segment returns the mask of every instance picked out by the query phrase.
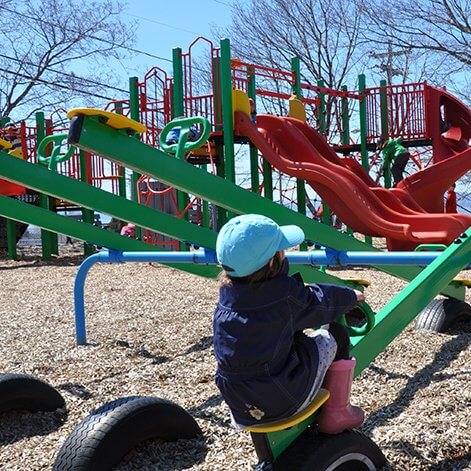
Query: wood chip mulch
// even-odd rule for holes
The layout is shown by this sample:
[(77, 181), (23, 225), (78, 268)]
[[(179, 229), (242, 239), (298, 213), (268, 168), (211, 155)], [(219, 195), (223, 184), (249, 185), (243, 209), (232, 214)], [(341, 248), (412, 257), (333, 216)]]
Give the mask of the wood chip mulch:
[[(0, 422), (0, 470), (46, 470), (50, 468), (60, 447), (72, 429), (94, 409), (116, 398), (133, 395), (148, 395), (162, 397), (178, 403), (193, 415), (203, 431), (203, 436), (194, 440), (171, 443), (152, 441), (142, 444), (127, 456), (116, 470), (250, 470), (257, 461), (249, 435), (230, 428), (229, 412), (212, 380), (216, 367), (212, 351), (212, 315), (217, 298), (218, 286), (216, 281), (208, 280), (155, 264), (96, 265), (91, 271), (86, 286), (88, 347), (76, 347), (74, 333), (73, 283), (81, 258), (78, 244), (74, 247), (63, 247), (61, 257), (50, 262), (39, 261), (37, 250), (24, 249), (19, 261), (0, 261), (0, 372), (33, 374), (59, 390), (66, 400), (67, 410), (48, 413), (11, 412), (2, 415)], [(354, 382), (353, 401), (365, 409), (367, 419), (361, 429), (381, 447), (389, 462), (386, 469), (403, 470), (470, 470), (471, 418), (471, 329), (469, 324), (460, 324), (449, 335), (415, 330), (410, 326), (394, 340)], [(385, 305), (406, 283), (374, 270), (335, 270), (337, 277), (369, 279), (373, 284), (366, 290), (368, 302), (376, 311)], [(468, 289), (466, 302), (471, 303), (471, 293)], [(461, 276), (471, 278), (471, 273), (462, 272)]]

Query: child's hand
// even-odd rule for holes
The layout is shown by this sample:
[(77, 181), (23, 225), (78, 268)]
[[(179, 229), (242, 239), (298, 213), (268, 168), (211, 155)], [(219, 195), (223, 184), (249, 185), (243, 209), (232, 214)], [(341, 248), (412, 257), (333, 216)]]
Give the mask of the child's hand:
[(366, 297), (365, 297), (364, 293), (358, 290), (354, 290), (355, 293), (357, 297), (357, 302), (365, 301)]

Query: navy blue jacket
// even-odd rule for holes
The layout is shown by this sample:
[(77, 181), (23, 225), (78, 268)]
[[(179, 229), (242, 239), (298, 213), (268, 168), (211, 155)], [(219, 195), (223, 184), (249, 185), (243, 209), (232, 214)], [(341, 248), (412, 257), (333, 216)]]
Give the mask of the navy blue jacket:
[(219, 300), (214, 317), (214, 349), (218, 367), (215, 379), (222, 396), (230, 408), (236, 425), (244, 426), (272, 422), (292, 415), (299, 409), (308, 396), (316, 377), (319, 360), (318, 350), (313, 339), (306, 336), (302, 331), (307, 328), (314, 328), (332, 322), (340, 315), (349, 311), (356, 303), (356, 293), (351, 289), (334, 285), (320, 284), (304, 285), (301, 276), (288, 276), (288, 264), (286, 260), (281, 274), (276, 278), (263, 282), (250, 284), (235, 280), (229, 284), (221, 286)]

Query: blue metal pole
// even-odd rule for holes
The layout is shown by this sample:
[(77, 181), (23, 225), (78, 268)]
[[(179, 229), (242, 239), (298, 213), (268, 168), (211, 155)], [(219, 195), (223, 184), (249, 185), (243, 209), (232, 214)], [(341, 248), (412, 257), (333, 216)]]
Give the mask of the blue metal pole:
[(76, 341), (78, 345), (86, 345), (85, 305), (84, 290), (86, 277), (92, 266), (100, 261), (100, 256), (103, 253), (96, 253), (86, 258), (80, 266), (77, 272), (74, 284), (74, 294), (75, 316), (75, 321)]
[[(90, 269), (97, 263), (153, 262), (164, 263), (180, 263), (217, 264), (216, 252), (207, 248), (191, 252), (123, 252), (111, 250), (97, 253), (84, 260), (77, 271), (74, 287), (75, 318), (76, 330), (76, 340), (78, 345), (86, 345), (85, 305), (84, 290), (86, 278)], [(443, 252), (392, 252), (346, 251), (336, 251), (331, 249), (299, 252), (287, 252), (286, 257), (291, 264), (322, 266), (399, 265), (427, 266), (440, 256)], [(467, 268), (471, 268), (469, 264)]]

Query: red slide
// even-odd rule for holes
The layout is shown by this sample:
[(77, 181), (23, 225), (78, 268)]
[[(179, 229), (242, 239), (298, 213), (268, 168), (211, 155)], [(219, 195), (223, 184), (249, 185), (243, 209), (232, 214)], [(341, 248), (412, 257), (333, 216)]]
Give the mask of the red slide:
[(432, 140), (433, 158), (434, 165), (417, 172), (408, 177), (399, 183), (398, 187), (406, 192), (421, 206), (429, 212), (443, 212), (443, 195), (450, 186), (461, 177), (471, 170), (471, 110), (462, 102), (444, 90), (429, 86), (427, 86), (427, 125)]
[(387, 237), (389, 250), (409, 250), (422, 243), (440, 243), (449, 244), (471, 224), (471, 217), (460, 215), (429, 214), (405, 205), (392, 193), (381, 188), (371, 188), (365, 175), (357, 175), (350, 170), (317, 132), (301, 121), (291, 118), (278, 117), (269, 115), (258, 115), (256, 126), (244, 113), (236, 112), (235, 117), (236, 133), (248, 137), (270, 163), (286, 174), (305, 179), (326, 202), (345, 224), (366, 235)]

